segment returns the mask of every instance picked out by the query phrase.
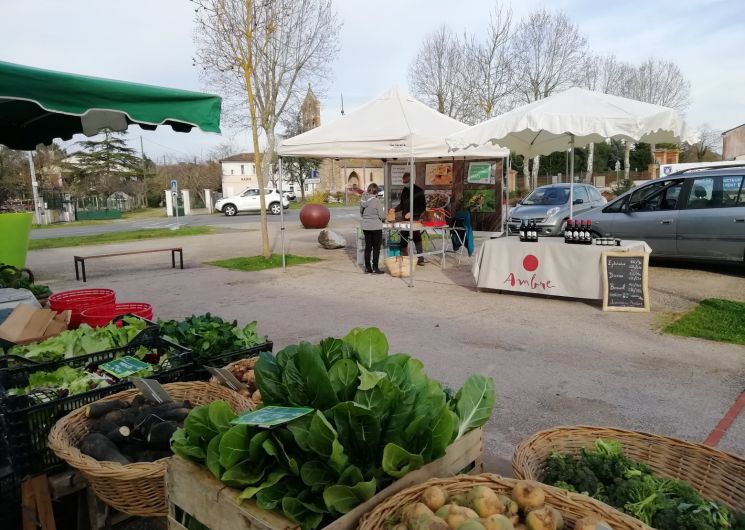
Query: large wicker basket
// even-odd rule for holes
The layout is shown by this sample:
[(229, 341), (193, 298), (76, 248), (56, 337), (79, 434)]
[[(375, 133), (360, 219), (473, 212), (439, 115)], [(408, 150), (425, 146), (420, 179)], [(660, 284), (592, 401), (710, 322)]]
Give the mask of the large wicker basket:
[[(135, 463), (124, 465), (113, 462), (104, 462), (96, 460), (80, 452), (77, 447), (80, 441), (88, 432), (88, 421), (84, 415), (84, 408), (80, 408), (59, 420), (50, 431), (48, 447), (60, 458), (79, 471), (88, 481), (98, 497), (114, 508), (124, 513), (139, 516), (167, 516), (166, 489), (165, 485), (166, 459), (151, 462)], [(253, 407), (252, 401), (224, 387), (203, 382), (165, 384), (164, 387), (170, 396), (179, 400), (189, 400), (196, 406), (220, 400), (226, 401), (236, 413)], [(129, 390), (106, 397), (99, 401), (109, 401), (118, 399), (130, 401), (139, 394), (139, 390)]]
[[(449, 495), (466, 493), (476, 486), (486, 486), (498, 493), (505, 493), (509, 495), (517, 480), (489, 474), (463, 475), (445, 479), (434, 479), (402, 491), (384, 501), (363, 517), (357, 530), (383, 530), (392, 526), (392, 522), (396, 521), (404, 506), (420, 501), (423, 491), (430, 486), (436, 485), (446, 490)], [(589, 497), (568, 492), (558, 488), (542, 485), (546, 494), (546, 503), (560, 511), (565, 519), (565, 528), (572, 528), (577, 520), (590, 515), (596, 515), (602, 518), (615, 530), (649, 530), (648, 526), (635, 519)]]
[(516, 477), (534, 480), (542, 480), (547, 458), (553, 452), (577, 454), (581, 448), (590, 447), (598, 439), (619, 441), (627, 457), (646, 464), (657, 474), (669, 478), (686, 481), (706, 499), (720, 502), (739, 512), (745, 512), (745, 459), (704, 445), (647, 433), (606, 427), (573, 426), (554, 428), (538, 432), (519, 444), (513, 455), (512, 466)]

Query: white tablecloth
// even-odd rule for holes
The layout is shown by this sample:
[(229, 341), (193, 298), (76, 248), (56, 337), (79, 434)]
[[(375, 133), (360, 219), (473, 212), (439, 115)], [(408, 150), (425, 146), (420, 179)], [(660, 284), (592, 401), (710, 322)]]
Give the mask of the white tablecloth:
[(651, 254), (651, 249), (644, 241), (622, 241), (620, 246), (610, 246), (571, 244), (565, 244), (563, 238), (541, 237), (538, 242), (520, 242), (518, 237), (504, 237), (485, 241), (479, 249), (472, 266), (472, 272), (478, 288), (482, 288), (543, 294), (553, 296), (593, 299), (602, 299), (601, 256), (604, 251), (640, 251)]

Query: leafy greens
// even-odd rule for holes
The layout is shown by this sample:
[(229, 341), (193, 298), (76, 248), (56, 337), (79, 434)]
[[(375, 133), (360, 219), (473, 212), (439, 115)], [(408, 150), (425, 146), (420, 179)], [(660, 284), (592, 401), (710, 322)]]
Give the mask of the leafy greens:
[(312, 530), (346, 513), (398, 478), (444, 455), (446, 448), (458, 437), (484, 424), (490, 416), (495, 400), (494, 380), (478, 375), (471, 376), (460, 391), (451, 399), (439, 383), (426, 377), (422, 363), (406, 354), (389, 355), (387, 337), (376, 328), (353, 329), (344, 339), (328, 338), (317, 344), (304, 343), (287, 347), (274, 356), (270, 353), (262, 353), (255, 369), (257, 383), (265, 405), (311, 407), (315, 412), (270, 430), (241, 425), (226, 425), (224, 411), (220, 417), (210, 411), (216, 404), (194, 408), (182, 429), (175, 434), (171, 444), (176, 454), (205, 465), (223, 483), (243, 489), (240, 499), (254, 499), (260, 508), (280, 509), (286, 517), (308, 530)]

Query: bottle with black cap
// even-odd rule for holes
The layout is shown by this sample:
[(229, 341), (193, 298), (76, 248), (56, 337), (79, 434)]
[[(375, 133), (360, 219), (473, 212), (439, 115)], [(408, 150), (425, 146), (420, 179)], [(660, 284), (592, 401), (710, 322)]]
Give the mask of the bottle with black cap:
[(526, 228), (526, 221), (522, 218), (519, 229), (519, 233), (520, 241), (526, 241), (527, 237)]

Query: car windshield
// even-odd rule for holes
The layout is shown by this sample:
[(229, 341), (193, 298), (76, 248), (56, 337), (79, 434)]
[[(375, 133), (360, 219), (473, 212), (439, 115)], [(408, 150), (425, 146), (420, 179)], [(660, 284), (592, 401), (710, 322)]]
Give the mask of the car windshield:
[(569, 196), (569, 189), (565, 188), (539, 188), (535, 190), (525, 198), (521, 203), (525, 205), (561, 205), (567, 203)]

